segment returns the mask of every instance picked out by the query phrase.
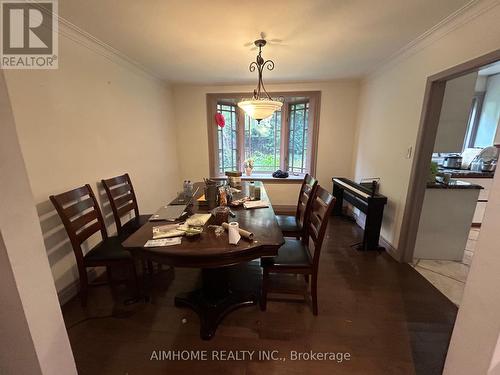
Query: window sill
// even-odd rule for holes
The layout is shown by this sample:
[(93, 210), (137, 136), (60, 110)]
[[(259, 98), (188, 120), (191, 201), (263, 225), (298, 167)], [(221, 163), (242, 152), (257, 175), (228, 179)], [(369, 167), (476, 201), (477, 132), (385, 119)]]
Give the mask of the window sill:
[[(275, 178), (270, 175), (256, 174), (252, 174), (250, 177), (245, 175), (241, 176), (242, 181), (261, 181), (265, 183), (278, 184), (301, 184), (305, 176), (301, 175), (291, 175), (286, 178)], [(211, 179), (216, 180), (224, 180), (228, 178), (225, 176), (218, 176), (216, 177), (211, 177)]]

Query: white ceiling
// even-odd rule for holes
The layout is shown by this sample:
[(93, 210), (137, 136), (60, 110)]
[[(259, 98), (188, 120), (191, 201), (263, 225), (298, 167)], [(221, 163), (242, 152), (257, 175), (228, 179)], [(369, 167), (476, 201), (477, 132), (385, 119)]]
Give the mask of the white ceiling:
[(281, 39), (281, 43), (265, 46), (262, 55), (275, 61), (276, 67), (273, 72), (265, 72), (264, 81), (299, 81), (357, 77), (371, 71), (376, 65), (471, 0), (221, 0), (61, 0), (59, 4), (59, 12), (62, 17), (135, 60), (162, 78), (172, 82), (204, 83), (247, 82), (255, 80), (255, 73), (248, 72), (248, 66), (257, 53), (244, 45), (258, 38), (260, 32), (264, 31), (269, 39)]

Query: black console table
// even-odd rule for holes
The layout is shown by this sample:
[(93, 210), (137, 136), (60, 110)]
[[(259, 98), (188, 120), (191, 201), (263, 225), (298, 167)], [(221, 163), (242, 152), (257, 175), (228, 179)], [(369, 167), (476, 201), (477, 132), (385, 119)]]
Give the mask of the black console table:
[(344, 200), (350, 203), (366, 215), (365, 225), (363, 239), (362, 243), (358, 247), (359, 250), (379, 250), (384, 249), (379, 246), (379, 240), (384, 208), (387, 202), (387, 197), (375, 192), (375, 184), (370, 188), (345, 178), (341, 178), (333, 177), (333, 194), (336, 200), (333, 210), (333, 215), (343, 215), (342, 209)]

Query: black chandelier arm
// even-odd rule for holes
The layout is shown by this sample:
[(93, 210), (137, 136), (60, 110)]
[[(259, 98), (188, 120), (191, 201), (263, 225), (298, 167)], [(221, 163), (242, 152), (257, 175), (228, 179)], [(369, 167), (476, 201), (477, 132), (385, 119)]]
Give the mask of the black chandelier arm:
[(257, 68), (258, 70), (258, 63), (254, 61), (255, 62), (251, 62), (249, 66), (249, 70), (250, 72), (254, 72)]
[(259, 52), (256, 57), (256, 61), (251, 62), (249, 66), (249, 71), (253, 72), (257, 69), (258, 77), (258, 82), (257, 87), (254, 91), (253, 100), (260, 100), (261, 98), (260, 96), (263, 91), (266, 95), (267, 99), (273, 100), (269, 93), (267, 91), (265, 87), (262, 79), (264, 67), (271, 71), (274, 69), (275, 65), (274, 61), (270, 60), (264, 60), (261, 55), (262, 49), (262, 45), (259, 45)]
[(266, 60), (262, 65), (262, 66), (267, 68), (270, 72), (271, 71), (274, 69), (275, 65), (274, 61), (270, 60)]
[(262, 89), (262, 90), (266, 95), (269, 100), (273, 100), (269, 93), (267, 91), (262, 80), (261, 79), (260, 85)]

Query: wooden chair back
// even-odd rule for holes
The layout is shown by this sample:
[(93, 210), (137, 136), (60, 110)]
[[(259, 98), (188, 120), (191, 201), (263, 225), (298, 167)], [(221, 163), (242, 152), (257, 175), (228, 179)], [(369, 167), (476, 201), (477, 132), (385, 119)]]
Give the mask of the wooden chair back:
[(300, 189), (297, 207), (296, 214), (296, 219), (298, 224), (299, 222), (300, 227), (304, 229), (304, 224), (309, 220), (310, 208), (312, 202), (312, 198), (315, 194), (318, 182), (315, 178), (308, 174), (306, 174)]
[(95, 196), (89, 184), (87, 184), (83, 186), (57, 195), (52, 195), (49, 197), (61, 219), (71, 242), (79, 267), (83, 266), (83, 253), (81, 248), (81, 244), (94, 234), (100, 231), (103, 240), (107, 239), (108, 237), (102, 214)]
[(312, 256), (313, 260), (313, 268), (317, 271), (321, 249), (326, 231), (329, 218), (331, 215), (331, 211), (335, 202), (335, 197), (326, 190), (320, 186), (318, 186), (313, 197), (309, 217), (306, 243), (310, 251), (309, 243), (312, 244), (314, 252)]
[(102, 183), (108, 197), (115, 221), (118, 234), (121, 235), (124, 224), (122, 224), (122, 218), (133, 210), (136, 218), (139, 218), (139, 211), (136, 196), (128, 172), (126, 174), (102, 180)]

